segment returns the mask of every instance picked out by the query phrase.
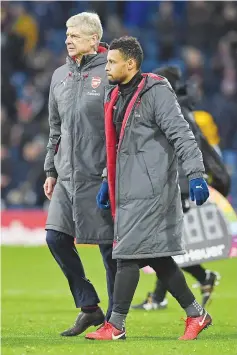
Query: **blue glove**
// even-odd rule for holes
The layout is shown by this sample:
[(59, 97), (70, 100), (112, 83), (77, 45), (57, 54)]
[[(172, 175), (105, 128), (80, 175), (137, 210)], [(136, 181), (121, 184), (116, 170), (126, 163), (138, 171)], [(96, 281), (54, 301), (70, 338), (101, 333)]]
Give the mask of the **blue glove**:
[(108, 183), (107, 181), (103, 181), (101, 185), (100, 189), (96, 197), (97, 206), (101, 209), (109, 209), (110, 207), (109, 194)]
[(205, 178), (194, 178), (196, 179), (191, 179), (189, 182), (189, 188), (190, 196), (192, 201), (196, 200), (196, 205), (200, 206), (201, 205), (208, 199), (209, 195), (209, 190), (206, 181), (203, 179)]

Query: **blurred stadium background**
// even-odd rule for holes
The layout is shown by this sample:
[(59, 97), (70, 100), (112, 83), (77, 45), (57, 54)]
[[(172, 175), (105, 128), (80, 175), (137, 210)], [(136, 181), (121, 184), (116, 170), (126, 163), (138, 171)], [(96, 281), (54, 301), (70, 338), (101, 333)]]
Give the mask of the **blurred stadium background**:
[[(164, 65), (179, 65), (185, 78), (195, 80), (199, 88), (196, 110), (204, 112), (200, 118), (210, 124), (208, 130), (214, 145), (218, 144), (232, 180), (231, 192), (228, 199), (237, 211), (237, 2), (221, 1), (167, 1), (103, 1), (2, 1), (1, 6), (1, 175), (2, 244), (41, 244), (45, 236), (44, 225), (48, 204), (42, 188), (45, 178), (43, 167), (48, 137), (48, 125), (47, 106), (50, 80), (54, 70), (65, 62), (65, 22), (70, 16), (83, 11), (95, 11), (100, 15), (104, 29), (103, 41), (109, 43), (113, 38), (128, 34), (136, 36), (142, 44), (145, 56), (143, 71), (147, 72)], [(202, 335), (204, 342), (181, 345), (175, 340), (183, 330), (183, 326), (178, 320), (181, 312), (174, 300), (169, 299), (169, 310), (152, 314), (131, 312), (128, 319), (130, 343), (121, 344), (119, 348), (113, 344), (85, 344), (83, 338), (60, 339), (58, 333), (69, 326), (76, 314), (65, 279), (46, 248), (4, 247), (2, 249), (2, 290), (3, 354), (104, 354), (109, 351), (113, 354), (168, 354), (236, 354), (236, 258), (212, 262), (211, 267), (221, 273), (222, 279), (210, 309), (216, 324), (214, 330)], [(88, 275), (97, 287), (105, 310), (107, 300), (104, 270), (97, 248), (82, 248), (81, 253)], [(154, 275), (142, 275), (134, 302), (139, 302), (153, 285)], [(198, 289), (193, 291), (200, 297)], [(213, 129), (213, 121), (218, 130)]]
[(196, 110), (204, 110), (211, 114), (219, 130), (220, 144), (224, 160), (227, 165), (233, 181), (230, 198), (234, 207), (237, 208), (237, 8), (237, 2), (221, 1), (166, 2), (156, 1), (130, 1), (49, 1), (4, 1), (1, 5), (2, 56), (1, 109), (1, 128), (2, 132), (1, 151), (1, 178), (2, 208), (47, 208), (48, 203), (44, 195), (42, 187), (45, 177), (43, 170), (43, 164), (48, 136), (48, 127), (47, 106), (49, 86), (53, 71), (59, 66), (65, 63), (66, 54), (65, 47), (65, 22), (70, 16), (83, 11), (96, 11), (101, 18), (104, 29), (103, 41), (109, 42), (115, 37), (127, 34), (134, 35), (141, 41), (145, 55), (143, 71), (151, 71), (160, 66), (168, 64), (177, 65), (181, 68), (185, 78), (192, 78), (198, 82), (200, 98), (196, 106)]

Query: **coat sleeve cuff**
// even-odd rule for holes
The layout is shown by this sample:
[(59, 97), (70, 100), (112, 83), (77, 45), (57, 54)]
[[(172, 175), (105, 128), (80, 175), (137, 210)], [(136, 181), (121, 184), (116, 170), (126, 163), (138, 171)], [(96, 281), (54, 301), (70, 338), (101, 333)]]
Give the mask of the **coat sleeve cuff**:
[(190, 173), (192, 174), (188, 175), (188, 179), (190, 180), (198, 178), (204, 178), (204, 173), (202, 172), (199, 172), (195, 173)]
[(44, 172), (46, 173), (46, 177), (52, 177), (57, 178), (58, 176), (57, 172), (52, 170)]

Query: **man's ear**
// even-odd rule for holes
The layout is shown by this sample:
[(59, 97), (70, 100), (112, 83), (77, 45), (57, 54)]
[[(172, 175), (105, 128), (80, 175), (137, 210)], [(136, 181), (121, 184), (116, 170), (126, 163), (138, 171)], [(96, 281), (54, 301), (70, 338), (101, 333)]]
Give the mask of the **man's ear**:
[(91, 42), (92, 46), (97, 46), (99, 41), (98, 35), (97, 34), (93, 34), (91, 37)]
[(136, 68), (136, 62), (133, 58), (129, 58), (131, 59), (128, 59), (127, 66), (128, 64), (128, 70), (130, 71)]

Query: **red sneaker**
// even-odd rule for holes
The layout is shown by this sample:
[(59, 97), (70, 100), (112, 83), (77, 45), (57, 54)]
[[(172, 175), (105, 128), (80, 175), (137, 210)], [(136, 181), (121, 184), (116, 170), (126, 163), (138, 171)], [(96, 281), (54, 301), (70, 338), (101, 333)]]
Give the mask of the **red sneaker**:
[(125, 329), (121, 330), (119, 330), (112, 325), (111, 323), (107, 322), (105, 322), (104, 325), (103, 325), (94, 332), (90, 333), (85, 336), (86, 339), (95, 340), (115, 340), (126, 339), (126, 334)]
[(179, 340), (192, 340), (196, 339), (199, 333), (203, 330), (207, 328), (211, 325), (212, 325), (212, 319), (210, 315), (205, 311), (204, 310), (204, 314), (202, 316), (198, 317), (187, 317), (186, 321), (186, 325), (184, 335), (179, 338)]

